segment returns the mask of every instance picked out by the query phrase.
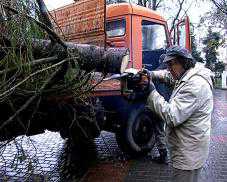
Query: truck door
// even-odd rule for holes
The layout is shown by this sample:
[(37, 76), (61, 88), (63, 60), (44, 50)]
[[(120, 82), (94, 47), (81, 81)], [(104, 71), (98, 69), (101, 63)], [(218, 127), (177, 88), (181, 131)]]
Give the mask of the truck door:
[(183, 19), (179, 20), (177, 24), (173, 27), (175, 28), (171, 30), (170, 34), (172, 38), (173, 42), (174, 45), (178, 45), (184, 47), (190, 51), (191, 51), (191, 44), (190, 27), (190, 21), (188, 16), (187, 16)]
[(185, 19), (182, 20), (178, 22), (177, 27), (177, 41), (178, 45), (184, 47), (189, 50), (191, 51), (191, 46), (190, 29), (190, 23), (189, 18), (190, 17), (186, 16)]
[(146, 20), (142, 20), (142, 61), (143, 67), (144, 67), (149, 70), (153, 70), (159, 67), (159, 59), (161, 54), (165, 53), (165, 49), (166, 49), (168, 45), (166, 29), (164, 24), (161, 24), (154, 22)]
[[(161, 54), (165, 53), (165, 51), (168, 45), (168, 38), (165, 24), (160, 24), (155, 22), (144, 20), (142, 22), (142, 63), (145, 68), (149, 70), (161, 69), (165, 68), (163, 64), (161, 65), (160, 66), (159, 59), (161, 55)], [(165, 86), (165, 84), (156, 81), (155, 84), (156, 88), (161, 95), (167, 100), (168, 100), (171, 94), (171, 89)]]

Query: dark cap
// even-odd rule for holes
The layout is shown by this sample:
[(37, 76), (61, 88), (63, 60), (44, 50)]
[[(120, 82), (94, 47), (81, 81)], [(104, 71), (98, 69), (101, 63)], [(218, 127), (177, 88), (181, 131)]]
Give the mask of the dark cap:
[(163, 63), (166, 63), (177, 58), (176, 56), (166, 55), (163, 61)]
[(180, 57), (179, 56), (187, 59), (194, 60), (190, 52), (186, 49), (182, 47), (178, 46), (173, 46), (169, 48), (168, 48), (166, 52), (165, 57), (163, 61), (165, 63), (170, 61), (176, 58), (176, 57)]

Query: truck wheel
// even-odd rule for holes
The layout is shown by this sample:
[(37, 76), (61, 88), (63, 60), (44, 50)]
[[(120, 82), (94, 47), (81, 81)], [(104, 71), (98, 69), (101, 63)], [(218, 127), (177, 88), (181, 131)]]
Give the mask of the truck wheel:
[(153, 116), (151, 112), (143, 108), (140, 108), (140, 109), (132, 111), (129, 118), (127, 122), (128, 123), (123, 126), (122, 125), (122, 130), (120, 132), (116, 133), (116, 139), (120, 148), (121, 148), (123, 152), (134, 158), (136, 157), (140, 157), (145, 155), (154, 147), (155, 141), (155, 136), (153, 124), (155, 118)]

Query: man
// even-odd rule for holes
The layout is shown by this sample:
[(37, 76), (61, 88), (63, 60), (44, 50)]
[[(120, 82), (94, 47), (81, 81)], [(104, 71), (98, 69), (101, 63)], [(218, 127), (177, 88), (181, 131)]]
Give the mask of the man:
[(173, 181), (178, 182), (197, 182), (198, 180), (200, 171), (208, 156), (211, 122), (211, 115), (213, 107), (212, 82), (211, 77), (211, 72), (203, 66), (195, 64), (194, 60), (190, 53), (186, 49), (176, 46), (167, 49), (163, 63), (167, 64), (167, 70), (158, 71), (151, 72), (151, 78), (160, 79), (169, 84), (174, 84), (174, 89), (168, 103), (156, 90), (151, 80), (150, 93), (147, 100), (148, 108), (159, 115), (166, 124), (167, 126), (167, 137), (170, 153), (170, 157), (173, 163)]

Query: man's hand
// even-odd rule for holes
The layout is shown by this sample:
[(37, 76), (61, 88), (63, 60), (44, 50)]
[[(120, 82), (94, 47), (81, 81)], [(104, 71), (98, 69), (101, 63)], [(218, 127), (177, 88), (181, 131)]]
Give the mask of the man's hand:
[(145, 74), (150, 77), (151, 80), (154, 80), (155, 78), (155, 76), (154, 71), (150, 71), (146, 69), (144, 69), (140, 72), (143, 74)]
[(148, 79), (147, 82), (148, 82), (147, 85), (148, 83), (147, 90), (149, 93), (148, 94), (154, 90), (155, 88), (155, 86), (153, 82), (154, 77), (154, 73), (153, 72), (146, 69), (143, 69), (141, 73), (142, 74), (146, 75)]
[(152, 74), (151, 73), (149, 70), (144, 69), (136, 74), (132, 77), (133, 82), (129, 85), (133, 85), (133, 93), (129, 94), (127, 97), (128, 100), (135, 101), (145, 101), (149, 95), (155, 88), (154, 84), (151, 77)]

